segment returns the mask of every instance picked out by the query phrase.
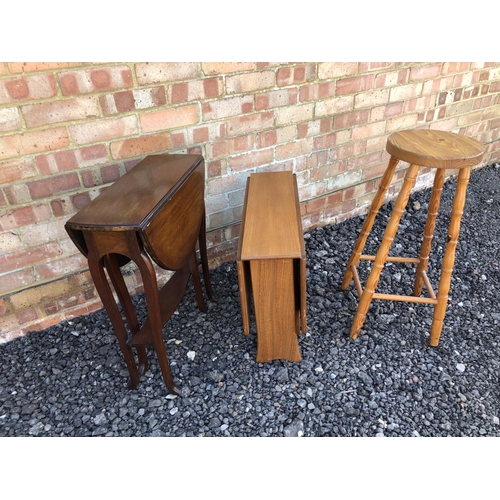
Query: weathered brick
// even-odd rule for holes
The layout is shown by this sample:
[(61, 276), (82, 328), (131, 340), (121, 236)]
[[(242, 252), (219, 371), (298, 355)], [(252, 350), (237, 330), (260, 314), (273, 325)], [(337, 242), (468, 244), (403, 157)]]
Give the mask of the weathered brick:
[(372, 108), (376, 106), (384, 105), (388, 103), (389, 99), (390, 89), (377, 89), (366, 92), (362, 92), (354, 96), (354, 109), (368, 108)]
[(0, 137), (0, 160), (10, 158), (31, 154), (35, 154), (62, 148), (69, 146), (69, 139), (65, 128), (64, 127), (50, 129), (33, 131), (7, 136)]
[(82, 63), (70, 62), (13, 62), (7, 63), (10, 73), (27, 73), (46, 70), (60, 69), (64, 69), (68, 68), (82, 65)]
[(342, 79), (337, 81), (336, 88), (336, 94), (340, 95), (356, 93), (369, 90), (373, 88), (375, 78), (374, 75), (363, 75), (355, 77)]
[(300, 86), (300, 92), (299, 94), (300, 102), (313, 101), (322, 100), (334, 97), (335, 96), (336, 86), (334, 82), (324, 82), (324, 83), (305, 85)]
[(2, 184), (7, 184), (9, 183), (27, 179), (37, 176), (36, 168), (32, 159), (28, 158), (18, 158), (12, 161), (0, 162), (0, 178)]
[(155, 84), (163, 82), (168, 82), (185, 80), (195, 78), (199, 76), (197, 63), (182, 63), (178, 62), (164, 63), (154, 62), (156, 63), (135, 63), (135, 71), (138, 83), (141, 85)]
[(81, 168), (103, 163), (107, 161), (108, 157), (106, 148), (104, 144), (99, 144), (94, 146), (90, 146), (75, 150), (68, 150), (37, 156), (36, 161), (41, 174), (46, 175), (52, 174), (65, 171), (75, 170)]
[(255, 107), (257, 111), (272, 108), (297, 104), (298, 90), (297, 88), (293, 88), (289, 89), (282, 89), (274, 91), (261, 93), (257, 94), (255, 98)]
[(76, 189), (80, 187), (79, 179), (77, 173), (68, 173), (59, 175), (51, 176), (49, 181), (45, 179), (30, 181), (27, 185), (33, 200), (49, 197)]
[(69, 128), (71, 136), (76, 144), (85, 144), (106, 141), (113, 139), (135, 135), (139, 133), (139, 129), (136, 116), (131, 115), (113, 119), (91, 121), (84, 123), (72, 125)]
[(68, 196), (63, 197), (51, 200), (50, 205), (53, 213), (55, 217), (58, 217), (72, 215), (86, 206), (91, 200), (89, 192), (82, 192), (74, 195)]
[(211, 144), (207, 145), (207, 152), (210, 158), (218, 158), (223, 157), (244, 151), (250, 150), (254, 148), (254, 137), (249, 134), (247, 135), (232, 139), (226, 139), (215, 142)]
[(358, 111), (341, 114), (337, 114), (334, 118), (334, 129), (338, 130), (349, 127), (354, 127), (368, 122), (370, 115), (370, 110), (360, 110)]
[(158, 87), (134, 89), (98, 96), (104, 115), (110, 115), (132, 111), (152, 108), (162, 106), (166, 104), (165, 86), (156, 86)]
[(248, 93), (263, 90), (274, 87), (276, 80), (275, 71), (259, 71), (261, 72), (256, 72), (240, 74), (227, 77), (225, 81), (226, 83), (226, 91), (228, 94), (243, 93)]
[(316, 75), (316, 64), (307, 64), (305, 65), (300, 65), (291, 67), (281, 68), (278, 69), (276, 79), (278, 87), (285, 86), (303, 83), (305, 82), (314, 80)]
[(295, 158), (299, 156), (308, 155), (312, 149), (310, 140), (306, 139), (301, 139), (288, 144), (282, 145), (276, 147), (276, 160), (282, 160), (290, 158)]
[(177, 104), (185, 102), (196, 101), (218, 97), (222, 95), (223, 91), (223, 82), (222, 78), (208, 78), (202, 80), (172, 84), (169, 89), (169, 102), (173, 104)]
[(0, 281), (0, 294), (5, 294), (19, 289), (24, 288), (32, 284), (37, 280), (34, 274), (33, 269), (29, 268), (6, 273), (2, 275), (2, 279)]
[(413, 84), (403, 85), (391, 88), (389, 102), (403, 101), (417, 97), (421, 95), (423, 85), (424, 84), (420, 83)]
[(36, 266), (35, 271), (41, 280), (48, 280), (69, 274), (83, 268), (88, 267), (87, 260), (80, 252), (74, 255), (53, 260)]
[(170, 133), (165, 133), (149, 135), (118, 141), (111, 143), (111, 154), (114, 159), (130, 158), (136, 156), (168, 151), (171, 147), (172, 143)]
[(45, 75), (32, 75), (11, 79), (0, 80), (0, 104), (5, 104), (22, 101), (49, 98), (55, 96), (57, 92), (54, 76), (50, 74)]
[(318, 78), (323, 79), (334, 79), (347, 76), (356, 74), (358, 70), (359, 63), (355, 62), (344, 62), (340, 63), (339, 62), (335, 63), (318, 63)]
[(311, 120), (314, 115), (314, 103), (298, 105), (288, 107), (278, 108), (276, 110), (276, 125), (286, 125), (292, 123), (297, 123)]
[(42, 262), (47, 259), (55, 258), (61, 256), (63, 252), (60, 246), (55, 242), (51, 242), (49, 243), (30, 247), (6, 254), (0, 256), (0, 272), (1, 274), (18, 269), (17, 270)]
[(340, 113), (344, 113), (348, 111), (353, 110), (354, 102), (354, 96), (349, 95), (347, 96), (337, 97), (318, 102), (315, 105), (315, 117), (329, 116), (336, 115)]
[(273, 162), (274, 158), (274, 152), (270, 149), (259, 151), (255, 151), (237, 156), (229, 158), (229, 165), (232, 170), (237, 171), (246, 170), (257, 167), (267, 165)]
[(0, 111), (0, 132), (7, 132), (16, 130), (21, 128), (21, 121), (19, 112), (17, 107), (1, 108)]
[(21, 110), (28, 127), (34, 127), (65, 122), (99, 117), (100, 113), (98, 104), (95, 96), (84, 97), (33, 104), (22, 106)]
[(271, 128), (275, 125), (274, 121), (275, 117), (272, 111), (256, 113), (247, 116), (243, 116), (229, 119), (226, 124), (226, 129), (229, 136), (239, 135), (245, 133), (249, 133), (263, 130)]
[(129, 67), (125, 65), (102, 67), (95, 67), (91, 68), (59, 73), (58, 77), (62, 92), (64, 96), (73, 95), (86, 94), (99, 91), (133, 87), (133, 82), (132, 73)]
[(214, 101), (206, 102), (202, 103), (202, 119), (205, 121), (231, 117), (252, 112), (254, 107), (252, 95), (245, 95), (243, 96), (231, 97)]
[(18, 233), (13, 231), (6, 231), (1, 233), (0, 234), (0, 254), (1, 254), (18, 250), (22, 248), (22, 241)]
[(145, 133), (176, 128), (199, 123), (200, 119), (199, 114), (199, 109), (197, 105), (187, 105), (179, 107), (145, 113), (140, 116), (141, 129)]
[(203, 62), (202, 65), (202, 70), (206, 75), (223, 74), (246, 71), (253, 71), (256, 67), (255, 63), (251, 62)]

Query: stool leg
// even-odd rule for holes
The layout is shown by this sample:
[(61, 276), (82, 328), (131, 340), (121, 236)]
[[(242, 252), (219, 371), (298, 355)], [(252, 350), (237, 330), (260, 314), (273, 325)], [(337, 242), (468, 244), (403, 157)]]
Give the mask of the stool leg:
[(437, 215), (439, 210), (440, 202), (445, 176), (445, 169), (437, 169), (436, 171), (431, 199), (429, 205), (428, 215), (424, 231), (424, 235), (419, 258), (420, 261), (417, 267), (414, 288), (414, 295), (419, 296), (421, 294), (424, 280), (423, 279), (422, 273), (426, 271), (428, 266), (430, 252)]
[(407, 172), (401, 190), (398, 196), (390, 218), (384, 233), (382, 241), (375, 257), (375, 260), (359, 302), (357, 311), (351, 328), (350, 337), (354, 339), (358, 336), (360, 330), (363, 324), (369, 307), (371, 302), (392, 243), (397, 231), (401, 217), (407, 204), (411, 191), (415, 183), (419, 167), (419, 165), (411, 164)]
[(348, 262), (347, 267), (341, 287), (342, 290), (346, 290), (350, 283), (353, 277), (352, 266), (357, 266), (361, 255), (375, 220), (375, 218), (384, 200), (384, 197), (393, 177), (396, 167), (399, 162), (399, 160), (393, 157), (391, 157), (387, 168), (382, 178), (377, 192), (373, 200), (368, 214), (363, 224), (362, 228)]
[(455, 253), (459, 235), (461, 219), (465, 203), (466, 191), (470, 175), (470, 168), (464, 168), (459, 171), (456, 191), (452, 207), (452, 212), (448, 235), (447, 243), (443, 260), (441, 275), (437, 296), (437, 303), (434, 308), (434, 315), (430, 335), (430, 346), (438, 346), (447, 304), (452, 272), (455, 259)]

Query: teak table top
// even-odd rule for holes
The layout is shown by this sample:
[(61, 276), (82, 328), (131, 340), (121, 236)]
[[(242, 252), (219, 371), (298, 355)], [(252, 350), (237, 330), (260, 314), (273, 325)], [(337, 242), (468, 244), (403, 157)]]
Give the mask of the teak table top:
[(240, 249), (239, 260), (245, 260), (287, 258), (305, 258), (305, 249), (300, 225), (301, 218), (299, 212), (297, 186), (293, 179), (293, 174), (291, 171), (267, 172), (249, 175), (245, 204), (245, 212), (253, 215), (247, 218), (243, 213), (242, 243)]

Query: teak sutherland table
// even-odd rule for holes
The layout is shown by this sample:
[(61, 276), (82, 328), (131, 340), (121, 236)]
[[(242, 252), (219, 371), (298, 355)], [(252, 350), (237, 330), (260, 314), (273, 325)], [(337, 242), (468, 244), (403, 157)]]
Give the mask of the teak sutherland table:
[(277, 359), (293, 361), (301, 361), (297, 337), (300, 332), (306, 333), (306, 262), (296, 179), (295, 175), (288, 171), (251, 174), (247, 182), (239, 245), (237, 259), (237, 264), (244, 334), (248, 336), (250, 329), (250, 297), (253, 296), (257, 333), (257, 362), (265, 362)]
[[(206, 232), (204, 199), (205, 173), (204, 158), (198, 155), (160, 154), (146, 157), (67, 222), (65, 227), (73, 242), (87, 258), (92, 278), (113, 326), (130, 375), (129, 389), (137, 387), (141, 374), (147, 370), (148, 363), (145, 346), (154, 346), (165, 383), (171, 393), (179, 393), (172, 379), (161, 329), (174, 312), (184, 295), (189, 278), (192, 274), (199, 310), (206, 310), (199, 275), (196, 247), (198, 243), (206, 290), (209, 297), (213, 301), (206, 250)], [(148, 316), (141, 328), (126, 286), (120, 268), (131, 260), (136, 263), (142, 277), (147, 306)], [(159, 292), (152, 260), (160, 267), (175, 272)], [(105, 273), (106, 269), (126, 317), (131, 334), (130, 339)], [(133, 347), (137, 350), (139, 369), (135, 362)]]

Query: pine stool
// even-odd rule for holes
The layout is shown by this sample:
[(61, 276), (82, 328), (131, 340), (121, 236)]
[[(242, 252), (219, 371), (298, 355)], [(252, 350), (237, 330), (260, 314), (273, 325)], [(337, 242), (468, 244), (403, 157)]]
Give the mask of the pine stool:
[[(350, 257), (341, 287), (345, 291), (353, 279), (360, 300), (351, 328), (350, 337), (356, 339), (363, 324), (372, 299), (392, 300), (430, 304), (434, 305), (434, 313), (430, 336), (430, 346), (438, 346), (443, 325), (459, 233), (467, 186), (470, 174), (470, 168), (480, 162), (484, 154), (484, 146), (474, 139), (461, 135), (444, 131), (419, 129), (402, 131), (390, 135), (385, 148), (391, 157), (369, 211)], [(419, 167), (430, 167), (436, 169), (431, 199), (419, 258), (393, 257), (388, 256), (389, 251), (418, 173)], [(434, 230), (439, 207), (446, 169), (459, 169), (457, 185), (453, 203), (446, 247), (443, 260), (437, 296), (433, 290), (426, 273)], [(410, 164), (386, 227), (382, 241), (375, 256), (361, 255), (396, 168), (400, 160)], [(375, 293), (382, 270), (386, 262), (397, 262), (412, 263), (417, 265), (413, 296), (398, 295)], [(360, 260), (374, 261), (363, 290), (357, 271), (357, 266)], [(427, 288), (429, 297), (420, 297), (423, 285)]]

